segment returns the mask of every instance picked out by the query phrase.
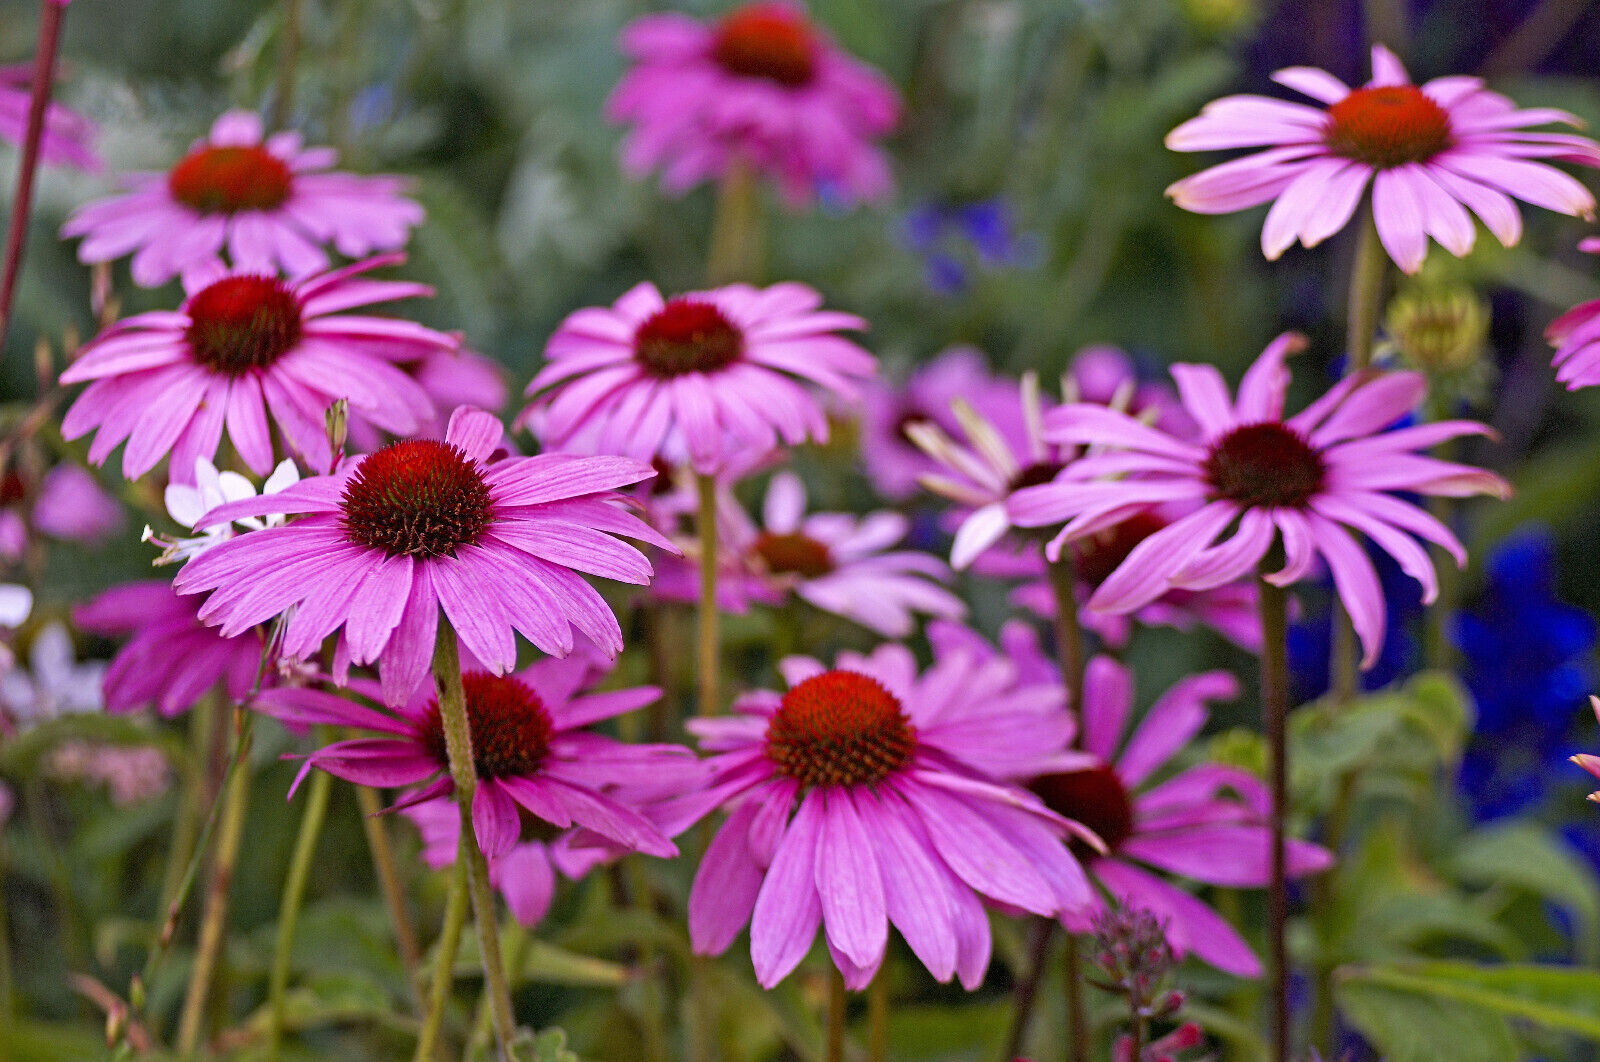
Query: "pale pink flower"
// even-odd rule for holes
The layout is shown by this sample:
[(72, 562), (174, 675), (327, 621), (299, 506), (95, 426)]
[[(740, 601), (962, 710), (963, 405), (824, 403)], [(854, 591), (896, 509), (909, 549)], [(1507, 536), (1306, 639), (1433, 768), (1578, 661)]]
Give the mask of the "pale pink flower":
[(31, 516), (34, 528), (51, 537), (93, 546), (98, 545), (123, 528), (125, 515), (119, 502), (104, 491), (92, 474), (74, 463), (68, 461), (55, 465), (41, 480)]
[(86, 264), (112, 261), (132, 252), (131, 275), (142, 286), (158, 286), (175, 276), (221, 269), (223, 249), (238, 272), (298, 276), (328, 268), (327, 244), (349, 259), (403, 248), (411, 228), (423, 221), (423, 208), (401, 194), (408, 184), (403, 178), (328, 172), (338, 158), (333, 148), (304, 148), (299, 132), (285, 131), (266, 136), (258, 114), (233, 110), (218, 117), (207, 137), (197, 141), (171, 171), (128, 175), (126, 192), (93, 202), (77, 211), (61, 230), (64, 237), (85, 237), (77, 255)]
[[(58, 103), (52, 102), (47, 107), (40, 147), (40, 160), (47, 164), (68, 166), (91, 173), (99, 172), (103, 164), (93, 146), (99, 130), (89, 119)], [(30, 62), (0, 66), (0, 137), (20, 146), (25, 139), (31, 102), (31, 88), (35, 63)]]
[(764, 289), (738, 284), (664, 299), (654, 285), (642, 282), (608, 307), (590, 307), (568, 315), (547, 344), (547, 363), (526, 389), (536, 400), (521, 416), (548, 447), (691, 463), (698, 472), (713, 473), (735, 456), (766, 454), (780, 445), (827, 440), (828, 421), (809, 384), (852, 404), (859, 399), (858, 384), (876, 372), (876, 359), (837, 331), (865, 329), (867, 323), (854, 315), (821, 309), (821, 295), (805, 285), (784, 282)]
[(1580, 124), (1574, 115), (1551, 108), (1517, 109), (1512, 100), (1486, 89), (1481, 78), (1448, 75), (1415, 87), (1395, 54), (1378, 44), (1372, 48), (1373, 80), (1353, 90), (1322, 69), (1291, 66), (1272, 75), (1276, 81), (1325, 105), (1326, 109), (1261, 96), (1232, 96), (1214, 101), (1167, 136), (1167, 147), (1180, 151), (1267, 148), (1175, 182), (1167, 192), (1180, 207), (1200, 213), (1226, 213), (1273, 201), (1260, 238), (1264, 255), (1273, 260), (1297, 240), (1311, 248), (1340, 230), (1354, 213), (1370, 183), (1377, 231), (1391, 258), (1408, 274), (1422, 266), (1430, 236), (1458, 258), (1470, 252), (1477, 236), (1470, 209), (1506, 247), (1519, 241), (1522, 221), (1512, 197), (1565, 214), (1593, 217), (1595, 198), (1575, 179), (1536, 158), (1600, 167), (1600, 144), (1573, 134), (1530, 132), (1526, 127), (1558, 122)]
[(170, 454), (169, 475), (180, 483), (189, 479), (196, 459), (214, 457), (224, 430), (247, 468), (264, 477), (274, 465), (273, 427), (313, 470), (327, 469), (332, 459), (324, 413), (337, 399), (348, 400), (350, 417), (395, 434), (407, 435), (436, 415), (432, 399), (400, 365), (455, 350), (459, 339), (409, 321), (344, 312), (352, 308), (433, 293), (425, 284), (371, 279), (361, 274), (404, 260), (399, 256), (380, 256), (341, 269), (292, 280), (243, 272), (190, 275), (187, 299), (178, 311), (151, 311), (118, 321), (88, 343), (61, 375), (62, 384), (90, 383), (65, 415), (61, 431), (70, 440), (97, 430), (89, 460), (101, 464), (124, 439), (123, 472), (130, 479), (138, 478)]
[(661, 168), (663, 186), (676, 194), (700, 182), (722, 178), (735, 166), (747, 166), (774, 179), (787, 203), (806, 205), (820, 190), (831, 200), (851, 202), (881, 199), (892, 188), (888, 160), (876, 142), (893, 129), (899, 117), (899, 96), (882, 75), (843, 52), (797, 3), (746, 3), (710, 26), (675, 12), (647, 15), (632, 22), (621, 32), (620, 47), (635, 63), (607, 102), (607, 117), (632, 126), (623, 145), (623, 166), (637, 176)]
[(1045, 436), (1058, 445), (1088, 445), (1098, 450), (1074, 462), (1071, 476), (1015, 493), (1008, 503), (1009, 517), (1024, 526), (1063, 527), (1047, 547), (1054, 557), (1072, 540), (1096, 533), (1157, 505), (1181, 505), (1192, 509), (1138, 544), (1090, 598), (1089, 611), (1131, 612), (1176, 587), (1203, 591), (1249, 577), (1276, 542), (1283, 545), (1285, 564), (1265, 577), (1276, 585), (1289, 586), (1307, 576), (1318, 556), (1325, 560), (1371, 665), (1381, 647), (1386, 619), (1382, 590), (1371, 562), (1350, 531), (1367, 535), (1423, 587), (1425, 603), (1437, 596), (1437, 577), (1426, 549), (1417, 538), (1442, 547), (1464, 566), (1465, 551), (1450, 529), (1399, 493), (1449, 496), (1508, 495), (1510, 488), (1500, 477), (1477, 468), (1426, 456), (1426, 451), (1448, 439), (1492, 433), (1478, 422), (1448, 421), (1387, 430), (1419, 405), (1427, 385), (1417, 372), (1361, 373), (1347, 377), (1300, 413), (1283, 417), (1289, 377), (1284, 357), (1304, 344), (1300, 337), (1287, 333), (1272, 342), (1245, 375), (1234, 401), (1215, 366), (1179, 364), (1172, 370), (1182, 402), (1201, 430), (1197, 440), (1180, 439), (1103, 405), (1063, 405), (1046, 417)]

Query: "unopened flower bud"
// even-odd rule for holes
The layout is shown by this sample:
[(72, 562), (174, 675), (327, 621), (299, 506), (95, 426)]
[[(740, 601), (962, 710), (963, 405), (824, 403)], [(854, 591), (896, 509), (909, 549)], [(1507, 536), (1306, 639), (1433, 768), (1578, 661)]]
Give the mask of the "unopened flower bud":
[(1457, 398), (1473, 399), (1481, 397), (1488, 382), (1487, 352), (1490, 317), (1488, 306), (1470, 287), (1456, 284), (1419, 284), (1402, 291), (1388, 306), (1385, 323), (1390, 346), (1403, 364), (1426, 374), (1433, 385), (1454, 392)]

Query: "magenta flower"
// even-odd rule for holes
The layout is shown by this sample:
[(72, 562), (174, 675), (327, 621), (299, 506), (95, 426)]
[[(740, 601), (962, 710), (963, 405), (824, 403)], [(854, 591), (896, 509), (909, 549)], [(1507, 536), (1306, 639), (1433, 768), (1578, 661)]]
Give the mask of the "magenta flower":
[[(60, 104), (52, 102), (47, 107), (40, 147), (40, 160), (47, 164), (62, 165), (93, 173), (101, 171), (102, 161), (93, 148), (98, 129), (90, 120)], [(34, 62), (0, 66), (0, 138), (21, 145), (25, 139), (31, 102), (31, 90)]]
[[(1582, 303), (1560, 316), (1548, 326), (1544, 335), (1557, 349), (1553, 359), (1559, 381), (1566, 384), (1569, 390), (1600, 384), (1600, 298)], [(1580, 250), (1600, 255), (1600, 237), (1592, 237), (1580, 242)]]
[(122, 529), (125, 519), (122, 506), (101, 487), (93, 475), (78, 465), (68, 461), (54, 466), (42, 479), (32, 513), (32, 522), (35, 529), (53, 538), (97, 546)]
[(788, 204), (802, 206), (824, 187), (829, 198), (848, 202), (876, 200), (890, 192), (891, 178), (887, 158), (875, 142), (893, 129), (899, 117), (899, 95), (879, 73), (842, 52), (796, 3), (748, 3), (709, 26), (680, 14), (651, 14), (633, 21), (621, 32), (620, 47), (635, 63), (607, 102), (607, 117), (632, 126), (623, 145), (623, 167), (638, 177), (660, 167), (665, 188), (677, 194), (706, 179), (720, 179), (736, 166), (747, 166), (774, 179)]
[(807, 286), (785, 282), (761, 290), (741, 283), (664, 300), (653, 284), (642, 282), (608, 308), (590, 307), (568, 315), (547, 344), (547, 363), (526, 389), (538, 398), (518, 419), (531, 424), (546, 446), (692, 464), (698, 472), (713, 473), (735, 455), (764, 454), (780, 445), (828, 438), (828, 420), (806, 382), (853, 403), (860, 398), (856, 384), (876, 372), (875, 358), (836, 331), (867, 327), (858, 316), (820, 309), (822, 296)]
[(1375, 221), (1383, 245), (1401, 270), (1414, 273), (1424, 261), (1429, 235), (1457, 257), (1470, 253), (1476, 234), (1470, 209), (1506, 247), (1520, 240), (1521, 219), (1513, 198), (1566, 214), (1593, 217), (1595, 198), (1573, 178), (1535, 158), (1600, 167), (1600, 145), (1577, 135), (1526, 131), (1526, 127), (1556, 122), (1580, 124), (1572, 114), (1549, 108), (1518, 110), (1512, 101), (1485, 88), (1481, 78), (1448, 75), (1414, 87), (1394, 54), (1380, 45), (1372, 47), (1373, 79), (1354, 91), (1323, 69), (1291, 66), (1272, 75), (1276, 81), (1325, 105), (1326, 109), (1259, 96), (1232, 96), (1217, 100), (1167, 135), (1167, 146), (1178, 152), (1260, 147), (1268, 149), (1216, 166), (1174, 183), (1167, 192), (1181, 208), (1201, 213), (1229, 213), (1273, 200), (1261, 237), (1263, 253), (1273, 260), (1297, 240), (1310, 248), (1340, 230), (1356, 210), (1370, 182)]
[[(1146, 866), (1208, 884), (1237, 888), (1265, 887), (1270, 878), (1269, 796), (1261, 780), (1243, 770), (1209, 763), (1192, 767), (1153, 785), (1155, 773), (1199, 734), (1209, 717), (1206, 702), (1237, 697), (1238, 683), (1224, 671), (1208, 672), (1182, 680), (1157, 699), (1124, 742), (1134, 697), (1130, 671), (1107, 656), (1091, 660), (1085, 676), (1083, 746), (1093, 759), (1089, 764), (1033, 777), (1028, 785), (1051, 809), (1092, 829), (1106, 845), (1101, 853), (1074, 839), (1069, 844), (1093, 881), (1124, 907), (1146, 910), (1164, 923), (1167, 938), (1179, 958), (1190, 950), (1211, 965), (1243, 977), (1259, 977), (1261, 965), (1247, 944), (1223, 918), (1189, 893), (1149, 873)], [(978, 661), (1005, 660), (1026, 674), (1053, 668), (1030, 637), (1008, 636), (1003, 658), (976, 638), (966, 642)], [(1292, 877), (1316, 872), (1331, 864), (1331, 855), (1320, 847), (1290, 839), (1287, 864)], [(1075, 932), (1087, 931), (1103, 903), (1097, 895), (1089, 907), (1063, 916), (1062, 923)]]
[(333, 475), (304, 479), (278, 493), (226, 503), (201, 519), (206, 526), (275, 513), (303, 514), (300, 519), (223, 541), (183, 567), (173, 584), (180, 593), (213, 592), (198, 614), (229, 638), (294, 608), (283, 634), (282, 655), (291, 660), (312, 658), (326, 638), (343, 627), (336, 660), (340, 675), (352, 664), (378, 663), (386, 702), (405, 704), (428, 672), (441, 607), (468, 650), (492, 673), (503, 674), (516, 664), (515, 631), (546, 653), (563, 656), (574, 648), (574, 628), (610, 654), (622, 649), (620, 627), (606, 602), (577, 571), (641, 585), (650, 579), (651, 565), (638, 550), (612, 537), (619, 534), (672, 549), (672, 545), (619, 505), (615, 489), (650, 478), (654, 470), (630, 460), (553, 454), (488, 462), (504, 439), (501, 424), (489, 414), (462, 406), (452, 417), (444, 440), (406, 440), (345, 464)]
[(367, 177), (328, 171), (338, 157), (331, 147), (303, 148), (300, 134), (288, 130), (265, 137), (260, 117), (252, 113), (232, 110), (218, 117), (206, 139), (198, 140), (170, 172), (129, 175), (126, 192), (85, 205), (62, 228), (63, 237), (85, 237), (78, 258), (86, 264), (108, 262), (132, 252), (132, 278), (143, 286), (157, 286), (176, 276), (221, 270), (223, 249), (238, 272), (299, 276), (328, 267), (327, 243), (349, 259), (403, 248), (411, 228), (423, 221), (423, 208), (400, 194), (408, 182), (398, 177)]
[(903, 386), (894, 387), (884, 380), (871, 380), (862, 388), (859, 452), (874, 491), (889, 500), (904, 501), (918, 492), (922, 476), (936, 472), (939, 466), (913, 442), (906, 429), (915, 424), (932, 423), (949, 434), (960, 430), (950, 404), (958, 397), (986, 410), (989, 395), (1010, 390), (991, 373), (981, 352), (970, 346), (951, 347), (912, 373)]
[[(586, 692), (609, 668), (596, 666), (593, 650), (584, 649), (564, 659), (543, 659), (513, 675), (467, 670), (463, 677), (477, 784), (472, 805), (473, 831), (487, 858), (497, 861), (512, 851), (522, 835), (521, 812), (561, 831), (575, 826), (625, 850), (665, 857), (677, 855), (676, 846), (643, 814), (608, 794), (610, 789), (634, 783), (658, 788), (668, 781), (685, 790), (706, 773), (690, 750), (676, 745), (629, 745), (585, 728), (659, 699), (660, 689), (646, 687)], [(354, 784), (384, 788), (418, 786), (402, 798), (399, 809), (434, 803), (453, 809), (453, 791), (438, 700), (424, 689), (389, 713), (339, 696), (307, 688), (280, 687), (260, 695), (252, 707), (291, 726), (337, 725), (382, 735), (338, 741), (308, 755), (300, 775), (315, 767)], [(369, 683), (361, 683), (362, 693), (377, 694)]]
[(942, 982), (957, 974), (969, 990), (980, 983), (990, 955), (990, 935), (983, 899), (1042, 914), (1084, 909), (1093, 902), (1083, 871), (1062, 838), (1083, 830), (1050, 812), (1032, 795), (996, 780), (988, 771), (997, 762), (1021, 768), (1020, 753), (1037, 762), (1075, 762), (1063, 749), (1072, 732), (1059, 690), (1044, 704), (1033, 687), (1018, 689), (1016, 671), (1003, 661), (985, 666), (966, 653), (941, 661), (920, 676), (910, 650), (891, 643), (866, 656), (841, 653), (834, 671), (809, 658), (791, 657), (781, 663), (789, 692), (758, 691), (739, 700), (732, 717), (697, 719), (688, 724), (711, 755), (711, 788), (688, 801), (702, 811), (720, 805), (731, 811), (698, 868), (689, 899), (690, 938), (697, 954), (721, 953), (750, 922), (752, 959), (759, 983), (770, 989), (802, 961), (821, 926), (834, 962), (852, 989), (864, 988), (883, 960), (891, 922), (931, 973)]
[[(201, 622), (197, 614), (202, 599), (178, 595), (165, 580), (145, 580), (118, 585), (73, 609), (73, 622), (79, 629), (106, 636), (133, 635), (111, 661), (103, 682), (106, 711), (120, 715), (152, 704), (162, 716), (171, 717), (187, 710), (219, 682), (231, 702), (240, 703), (249, 695), (262, 664), (263, 640), (254, 627), (230, 638)], [(269, 668), (262, 674), (264, 684), (271, 685), (274, 672)]]
[(197, 457), (213, 458), (224, 430), (247, 467), (264, 477), (274, 465), (273, 426), (294, 452), (314, 469), (327, 469), (332, 459), (323, 413), (336, 399), (348, 399), (351, 417), (396, 434), (409, 434), (436, 414), (428, 394), (397, 364), (455, 351), (459, 339), (408, 321), (341, 312), (356, 307), (433, 293), (425, 284), (367, 279), (360, 274), (404, 260), (399, 256), (379, 256), (352, 266), (291, 281), (241, 271), (192, 282), (181, 310), (143, 313), (118, 322), (93, 339), (60, 377), (63, 384), (90, 382), (63, 419), (62, 433), (71, 440), (98, 428), (89, 459), (101, 464), (124, 439), (123, 472), (130, 479), (138, 478), (170, 454), (169, 475), (187, 483)]
[(1476, 422), (1447, 421), (1385, 431), (1417, 406), (1427, 386), (1417, 373), (1357, 374), (1346, 378), (1300, 413), (1284, 420), (1283, 409), (1289, 374), (1283, 359), (1304, 344), (1300, 337), (1286, 333), (1272, 342), (1245, 375), (1235, 401), (1214, 366), (1176, 364), (1172, 370), (1182, 402), (1202, 432), (1196, 442), (1179, 439), (1117, 411), (1088, 404), (1066, 405), (1047, 416), (1046, 436), (1058, 444), (1084, 444), (1107, 450), (1076, 460), (1068, 477), (1017, 493), (1008, 505), (1011, 518), (1025, 526), (1065, 526), (1048, 547), (1057, 556), (1067, 541), (1097, 533), (1155, 505), (1180, 504), (1195, 508), (1137, 544), (1088, 601), (1090, 611), (1131, 612), (1176, 587), (1197, 591), (1225, 585), (1251, 574), (1276, 542), (1281, 541), (1287, 562), (1267, 580), (1286, 587), (1307, 575), (1318, 555), (1326, 561), (1365, 650), (1364, 667), (1373, 664), (1384, 640), (1385, 607), (1376, 572), (1351, 530), (1367, 535), (1423, 586), (1426, 603), (1438, 593), (1433, 563), (1417, 537), (1440, 546), (1464, 565), (1466, 552), (1448, 528), (1397, 492), (1450, 496), (1509, 495), (1509, 484), (1488, 471), (1427, 456), (1424, 451), (1450, 438), (1491, 432)]

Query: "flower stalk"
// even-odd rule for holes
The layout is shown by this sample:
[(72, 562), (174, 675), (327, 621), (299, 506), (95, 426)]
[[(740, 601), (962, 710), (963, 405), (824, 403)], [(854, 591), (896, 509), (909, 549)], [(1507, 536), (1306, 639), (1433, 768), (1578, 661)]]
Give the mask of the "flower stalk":
[(696, 473), (698, 500), (697, 528), (700, 552), (699, 564), (700, 586), (698, 614), (697, 665), (699, 688), (699, 715), (704, 716), (716, 715), (720, 706), (720, 654), (719, 611), (716, 591), (718, 552), (716, 481), (712, 475)]
[(1287, 591), (1266, 580), (1265, 575), (1281, 566), (1270, 553), (1261, 563), (1258, 580), (1259, 605), (1262, 628), (1261, 675), (1261, 700), (1269, 763), (1271, 854), (1268, 927), (1271, 975), (1270, 992), (1273, 1017), (1272, 1062), (1288, 1062), (1290, 1046), (1289, 977), (1287, 945), (1288, 900), (1286, 866), (1286, 821), (1288, 798), (1288, 755), (1286, 733), (1288, 706), (1287, 629)]
[[(332, 775), (319, 771), (313, 776), (282, 893), (269, 986), (269, 1016), (266, 1050), (268, 1060), (275, 1060), (279, 1054), (285, 1020), (292, 947), (313, 857), (325, 821), (331, 790)], [(326, 734), (322, 734), (322, 742), (332, 739)]]
[(842, 973), (831, 962), (828, 967), (829, 973), (829, 993), (825, 1050), (825, 1062), (844, 1062), (844, 1039), (847, 1004), (847, 991)]
[(707, 282), (713, 287), (736, 282), (756, 283), (760, 280), (763, 244), (760, 193), (755, 170), (749, 164), (737, 163), (731, 167), (719, 186), (707, 264)]
[(467, 866), (469, 888), (495, 1030), (501, 1056), (508, 1059), (516, 1027), (500, 951), (496, 905), (486, 859), (474, 831), (472, 809), (477, 782), (456, 634), (442, 611), (433, 664), (433, 670), (452, 781), (461, 816), (459, 862)]
[(355, 789), (363, 827), (374, 867), (374, 871), (389, 914), (398, 952), (407, 983), (420, 1010), (425, 1000), (420, 974), (421, 953), (408, 911), (404, 887), (390, 844), (386, 817), (382, 815), (382, 801), (376, 789), (358, 785)]
[(431, 1062), (439, 1052), (439, 1034), (453, 979), (454, 964), (469, 907), (468, 882), (468, 861), (458, 857), (454, 865), (444, 918), (436, 947), (435, 966), (429, 986), (428, 1005), (424, 1015), (413, 1057), (414, 1062)]
[(35, 59), (28, 116), (7, 238), (3, 276), (0, 276), (0, 351), (4, 346), (11, 320), (17, 281), (20, 274), (46, 117), (52, 91), (66, 4), (65, 0), (41, 0), (40, 24)]
[[(1055, 562), (1047, 561), (1050, 582), (1055, 602), (1054, 624), (1058, 656), (1068, 694), (1068, 706), (1074, 722), (1074, 741), (1081, 743), (1084, 724), (1082, 701), (1084, 694), (1085, 654), (1076, 591), (1077, 578), (1074, 558), (1069, 545)], [(1085, 1010), (1082, 965), (1076, 938), (1069, 931), (1065, 936), (1063, 956), (1064, 999), (1067, 1017), (1069, 1059), (1073, 1062), (1087, 1062), (1089, 1055), (1088, 1021)]]

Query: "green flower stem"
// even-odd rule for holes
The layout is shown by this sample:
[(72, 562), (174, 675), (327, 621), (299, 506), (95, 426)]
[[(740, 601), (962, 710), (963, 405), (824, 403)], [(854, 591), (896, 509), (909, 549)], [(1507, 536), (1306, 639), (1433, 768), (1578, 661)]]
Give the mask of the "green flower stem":
[(162, 912), (168, 908), (177, 892), (202, 825), (202, 811), (205, 806), (208, 781), (208, 760), (216, 718), (223, 708), (214, 690), (192, 708), (189, 714), (190, 755), (185, 767), (182, 790), (160, 894)]
[(1036, 915), (1030, 921), (1027, 966), (1022, 970), (1014, 991), (1012, 1021), (998, 1062), (1011, 1062), (1022, 1054), (1045, 969), (1050, 944), (1057, 924), (1054, 919)]
[(1281, 567), (1281, 556), (1270, 555), (1262, 561), (1258, 589), (1263, 639), (1261, 655), (1261, 702), (1268, 749), (1270, 785), (1271, 877), (1269, 896), (1269, 941), (1273, 1021), (1272, 1062), (1288, 1062), (1290, 1046), (1289, 973), (1286, 941), (1288, 917), (1285, 826), (1288, 800), (1288, 775), (1286, 730), (1288, 709), (1287, 633), (1287, 592), (1264, 579), (1266, 573)]
[[(278, 1057), (284, 1026), (293, 941), (315, 850), (325, 821), (331, 789), (332, 776), (321, 770), (313, 772), (299, 830), (282, 893), (269, 986), (269, 1017), (266, 1047), (267, 1059), (274, 1060)], [(331, 740), (326, 728), (319, 728), (319, 741), (325, 743)]]
[(285, 129), (291, 116), (301, 38), (302, 0), (283, 0), (276, 89), (271, 110), (270, 128), (274, 130)]
[[(886, 1062), (888, 1041), (888, 1023), (890, 1008), (889, 986), (887, 972), (881, 967), (867, 988), (868, 1022), (868, 1062)], [(887, 966), (887, 955), (884, 962)]]
[(762, 274), (763, 230), (760, 193), (756, 172), (747, 164), (735, 163), (724, 177), (718, 191), (707, 263), (707, 280), (712, 287), (735, 282), (759, 283)]
[(491, 1001), (494, 1027), (501, 1056), (509, 1061), (516, 1027), (500, 951), (496, 905), (485, 856), (473, 830), (472, 808), (477, 782), (456, 635), (442, 611), (433, 662), (435, 681), (450, 770), (461, 819), (459, 861), (467, 864), (469, 888), (486, 981), (485, 990)]
[[(1054, 623), (1058, 655), (1075, 727), (1075, 740), (1080, 742), (1084, 727), (1083, 699), (1084, 695), (1085, 653), (1076, 593), (1077, 578), (1074, 555), (1068, 546), (1057, 561), (1051, 562), (1046, 558), (1056, 611)], [(1076, 937), (1069, 932), (1065, 934), (1063, 957), (1064, 999), (1067, 1016), (1069, 1059), (1073, 1062), (1086, 1062), (1089, 1058), (1089, 1038), (1084, 996), (1082, 968)]]
[[(1383, 295), (1388, 259), (1378, 234), (1370, 200), (1363, 208), (1355, 256), (1351, 273), (1347, 305), (1347, 374), (1362, 372), (1370, 368), (1378, 319)], [(1358, 692), (1360, 649), (1349, 614), (1337, 599), (1334, 604), (1332, 652), (1330, 664), (1330, 686), (1336, 702), (1347, 703), (1354, 699)]]
[[(468, 884), (468, 861), (458, 856), (453, 870), (444, 919), (437, 943), (434, 970), (429, 987), (428, 1004), (421, 1026), (412, 1062), (431, 1062), (440, 1052), (439, 1034), (453, 979), (454, 964), (469, 907)], [(467, 838), (463, 835), (463, 846)]]
[[(505, 966), (508, 983), (513, 988), (521, 975), (531, 941), (531, 934), (520, 924), (513, 919), (508, 947), (505, 956)], [(475, 1018), (472, 1037), (472, 1050), (479, 1054), (486, 1052), (493, 1032), (492, 1000), (486, 990), (481, 996)]]
[(700, 554), (700, 588), (698, 618), (697, 667), (699, 686), (698, 713), (702, 716), (716, 715), (720, 707), (720, 657), (719, 612), (716, 592), (718, 549), (716, 518), (716, 484), (713, 476), (696, 472), (696, 483), (698, 494), (698, 531)]
[(252, 773), (248, 764), (249, 716), (241, 707), (233, 712), (239, 746), (222, 796), (222, 810), (195, 957), (180, 1018), (176, 1049), (181, 1056), (193, 1055), (199, 1044), (212, 981), (222, 957), (231, 886), (242, 841)]
[(825, 1058), (827, 1062), (843, 1062), (847, 1001), (847, 991), (842, 973), (830, 961), (828, 965), (829, 975), (829, 997), (828, 1001)]
[(1089, 1029), (1085, 1006), (1084, 980), (1078, 938), (1070, 931), (1064, 933), (1063, 964), (1064, 992), (1068, 1023), (1069, 1055), (1070, 1062), (1090, 1062)]
[(378, 790), (358, 785), (356, 792), (362, 823), (379, 886), (389, 914), (398, 952), (408, 985), (420, 1011), (425, 999), (421, 978), (421, 953), (408, 911), (404, 886), (390, 844), (387, 824)]

